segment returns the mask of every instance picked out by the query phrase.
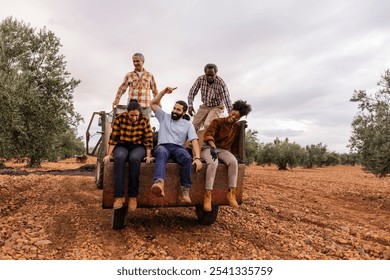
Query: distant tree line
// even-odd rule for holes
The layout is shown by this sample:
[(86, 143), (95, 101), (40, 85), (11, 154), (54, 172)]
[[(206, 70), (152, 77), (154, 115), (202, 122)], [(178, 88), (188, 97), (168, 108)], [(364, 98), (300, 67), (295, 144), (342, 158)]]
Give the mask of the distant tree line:
[(346, 153), (340, 154), (333, 151), (329, 151), (326, 146), (321, 143), (309, 145), (304, 148), (295, 143), (290, 143), (288, 137), (283, 140), (277, 138), (271, 143), (259, 143), (257, 137), (257, 131), (251, 130), (247, 130), (245, 139), (246, 149), (246, 156), (245, 163), (270, 164), (276, 164), (280, 170), (302, 166), (307, 168), (318, 167), (333, 165), (350, 165), (361, 164), (365, 171), (369, 172), (379, 177), (384, 177), (390, 174), (390, 69), (386, 69), (376, 86), (380, 87), (374, 95), (370, 95), (364, 90), (355, 90), (350, 101), (358, 104), (358, 112), (352, 122), (352, 134), (349, 141), (350, 153)]
[(288, 137), (283, 140), (277, 138), (271, 143), (260, 143), (257, 138), (257, 131), (249, 129), (246, 133), (245, 144), (246, 164), (255, 163), (259, 165), (268, 165), (275, 164), (279, 170), (285, 170), (294, 168), (298, 166), (308, 168), (341, 165), (355, 165), (360, 163), (360, 156), (356, 153), (337, 153), (334, 151), (329, 151), (326, 146), (321, 143), (309, 145), (303, 147), (294, 142), (290, 143)]

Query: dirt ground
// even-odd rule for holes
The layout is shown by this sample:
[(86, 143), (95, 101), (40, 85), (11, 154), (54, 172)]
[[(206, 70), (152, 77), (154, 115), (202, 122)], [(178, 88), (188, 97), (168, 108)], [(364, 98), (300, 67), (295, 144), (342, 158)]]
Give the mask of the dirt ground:
[(298, 168), (288, 171), (279, 171), (274, 167), (251, 166), (246, 168), (243, 204), (237, 209), (221, 206), (217, 220), (211, 227), (198, 224), (194, 207), (139, 209), (129, 215), (127, 228), (120, 230), (111, 230), (111, 210), (101, 209), (102, 191), (95, 187), (94, 172), (87, 168), (79, 169), (87, 164), (94, 164), (96, 159), (90, 157), (86, 163), (77, 163), (75, 159), (52, 163), (45, 163), (41, 169), (28, 170), (23, 168), (24, 164), (6, 163), (12, 170), (2, 171), (0, 177), (0, 259), (68, 260), (93, 259), (97, 260), (140, 259), (199, 259), (206, 260), (255, 259), (285, 260), (298, 259), (344, 259), (367, 260), (390, 259), (390, 177), (379, 179), (362, 171), (360, 167), (343, 166), (309, 169)]

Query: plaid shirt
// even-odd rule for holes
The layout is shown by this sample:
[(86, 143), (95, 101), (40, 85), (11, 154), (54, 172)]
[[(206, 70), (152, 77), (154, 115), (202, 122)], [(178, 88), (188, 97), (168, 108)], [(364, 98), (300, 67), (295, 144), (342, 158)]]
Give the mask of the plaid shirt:
[(122, 96), (125, 92), (129, 86), (127, 105), (131, 99), (137, 99), (137, 100), (141, 107), (145, 108), (150, 106), (150, 89), (152, 92), (154, 97), (158, 92), (154, 77), (151, 73), (143, 69), (143, 73), (141, 78), (135, 70), (126, 74), (122, 83), (119, 88), (116, 96), (114, 101), (114, 105), (118, 105), (120, 100)]
[(193, 102), (196, 95), (200, 88), (201, 91), (201, 100), (203, 104), (209, 107), (215, 107), (221, 105), (223, 100), (223, 102), (229, 113), (232, 108), (229, 92), (225, 83), (219, 76), (216, 76), (214, 82), (210, 85), (207, 81), (206, 75), (202, 76), (198, 77), (194, 84), (190, 90), (188, 97), (188, 102), (189, 106), (193, 106)]
[(124, 144), (142, 144), (148, 149), (152, 149), (153, 147), (152, 131), (149, 119), (141, 114), (138, 119), (133, 123), (131, 123), (127, 112), (123, 112), (117, 116), (114, 122), (111, 134), (110, 133), (109, 145)]

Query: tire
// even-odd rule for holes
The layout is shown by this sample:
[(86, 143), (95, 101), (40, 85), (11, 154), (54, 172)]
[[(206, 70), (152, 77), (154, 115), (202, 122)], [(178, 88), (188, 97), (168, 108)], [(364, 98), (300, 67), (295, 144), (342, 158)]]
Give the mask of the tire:
[(99, 189), (103, 189), (103, 182), (104, 170), (104, 166), (103, 159), (97, 158), (96, 167), (95, 175), (95, 179), (96, 187)]
[(213, 224), (216, 220), (218, 215), (219, 205), (212, 205), (212, 210), (210, 211), (204, 211), (203, 206), (204, 205), (196, 205), (196, 212), (198, 219), (199, 223), (205, 225), (209, 225)]
[(111, 223), (112, 229), (116, 230), (119, 229), (123, 229), (126, 225), (127, 221), (128, 207), (126, 206), (121, 207), (123, 208), (117, 209), (113, 209), (112, 212)]

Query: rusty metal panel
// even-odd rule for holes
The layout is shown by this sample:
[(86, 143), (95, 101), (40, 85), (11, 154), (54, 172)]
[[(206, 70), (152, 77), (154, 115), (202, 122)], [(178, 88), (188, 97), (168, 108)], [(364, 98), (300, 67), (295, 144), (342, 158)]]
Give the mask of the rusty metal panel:
[[(166, 207), (189, 206), (188, 204), (182, 206), (178, 200), (180, 192), (180, 165), (175, 163), (167, 163), (165, 187), (165, 197), (161, 198), (155, 196), (150, 190), (153, 183), (154, 163), (150, 164), (142, 163), (141, 166), (139, 193), (137, 200), (138, 202), (138, 207)], [(228, 205), (226, 198), (228, 190), (228, 167), (224, 164), (219, 164), (213, 190), (212, 197), (213, 203), (221, 205)], [(103, 208), (112, 208), (114, 197), (114, 166), (112, 161), (108, 164), (105, 164), (104, 170), (103, 193)], [(203, 201), (206, 171), (207, 166), (203, 163), (203, 168), (199, 173), (195, 173), (195, 169), (193, 170), (192, 181), (192, 186), (190, 190), (190, 195), (192, 202), (192, 206), (199, 204), (203, 204)], [(243, 183), (245, 172), (245, 164), (239, 164), (237, 186), (237, 200), (240, 205), (242, 203)], [(128, 181), (128, 172), (126, 172), (125, 185), (125, 193), (127, 193)]]

